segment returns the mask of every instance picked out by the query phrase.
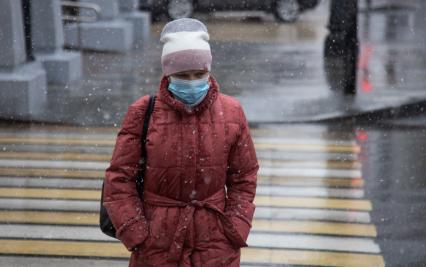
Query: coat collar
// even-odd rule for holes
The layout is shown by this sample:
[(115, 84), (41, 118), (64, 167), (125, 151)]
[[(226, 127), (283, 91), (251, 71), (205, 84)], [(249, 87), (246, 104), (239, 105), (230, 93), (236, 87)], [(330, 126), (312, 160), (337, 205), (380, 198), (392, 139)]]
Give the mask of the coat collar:
[(201, 103), (191, 109), (188, 109), (185, 104), (174, 98), (168, 88), (169, 83), (168, 78), (164, 76), (161, 81), (159, 88), (158, 93), (160, 100), (167, 104), (172, 108), (182, 113), (187, 114), (197, 114), (207, 109), (214, 103), (218, 96), (219, 88), (218, 84), (214, 77), (210, 73), (210, 88), (207, 94)]

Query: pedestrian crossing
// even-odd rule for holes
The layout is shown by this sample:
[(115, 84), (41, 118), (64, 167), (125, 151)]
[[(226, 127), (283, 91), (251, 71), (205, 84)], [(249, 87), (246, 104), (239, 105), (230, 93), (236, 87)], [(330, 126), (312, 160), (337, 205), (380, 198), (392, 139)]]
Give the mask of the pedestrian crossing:
[[(252, 130), (260, 166), (256, 200), (256, 208), (252, 231), (248, 240), (249, 247), (242, 249), (241, 266), (357, 266), (376, 267), (385, 266), (380, 248), (376, 241), (377, 230), (370, 217), (375, 208), (364, 192), (365, 181), (362, 174), (362, 166), (358, 159), (361, 149), (350, 131), (331, 131), (324, 127), (308, 125), (275, 126), (271, 125)], [(0, 266), (59, 266), (127, 266), (129, 252), (116, 240), (102, 234), (98, 226), (98, 216), (101, 184), (115, 141), (116, 128), (24, 125), (12, 126), (1, 126), (0, 137), (0, 246)]]

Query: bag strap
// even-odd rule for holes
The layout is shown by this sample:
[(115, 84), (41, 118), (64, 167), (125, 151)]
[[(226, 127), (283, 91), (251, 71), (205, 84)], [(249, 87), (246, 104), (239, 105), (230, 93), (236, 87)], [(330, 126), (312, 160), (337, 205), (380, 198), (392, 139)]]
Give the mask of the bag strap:
[(149, 100), (148, 107), (145, 113), (142, 131), (141, 138), (141, 157), (139, 163), (139, 167), (138, 172), (136, 176), (136, 188), (138, 192), (140, 197), (142, 198), (143, 190), (143, 179), (145, 172), (146, 166), (146, 162), (147, 154), (146, 149), (147, 135), (150, 118), (154, 108), (156, 96), (150, 96)]

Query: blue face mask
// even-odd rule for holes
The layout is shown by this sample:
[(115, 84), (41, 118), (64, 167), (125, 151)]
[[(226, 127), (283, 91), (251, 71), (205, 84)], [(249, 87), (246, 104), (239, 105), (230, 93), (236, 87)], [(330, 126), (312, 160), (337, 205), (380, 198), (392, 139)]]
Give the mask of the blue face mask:
[(172, 77), (170, 77), (170, 81), (168, 89), (176, 98), (188, 106), (192, 107), (198, 104), (203, 100), (207, 93), (210, 87), (209, 80), (209, 76), (201, 79), (195, 80), (184, 80)]

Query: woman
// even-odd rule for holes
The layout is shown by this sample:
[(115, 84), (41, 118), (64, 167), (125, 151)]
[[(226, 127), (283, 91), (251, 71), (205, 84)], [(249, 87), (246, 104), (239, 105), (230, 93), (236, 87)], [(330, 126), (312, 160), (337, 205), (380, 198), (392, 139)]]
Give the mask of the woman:
[(236, 100), (219, 92), (218, 84), (210, 73), (212, 59), (207, 29), (200, 21), (192, 19), (180, 19), (167, 23), (161, 35), (161, 40), (164, 44), (162, 59), (163, 76), (148, 129), (146, 148), (147, 156), (143, 200), (139, 198), (135, 185), (135, 176), (139, 164), (142, 124), (149, 97), (143, 97), (130, 106), (118, 135), (110, 166), (106, 171), (104, 204), (117, 231), (117, 236), (131, 253), (130, 267), (152, 266), (194, 266), (211, 267), (240, 265), (240, 247), (245, 247), (255, 208), (254, 202), (258, 165), (254, 147), (242, 108)]

